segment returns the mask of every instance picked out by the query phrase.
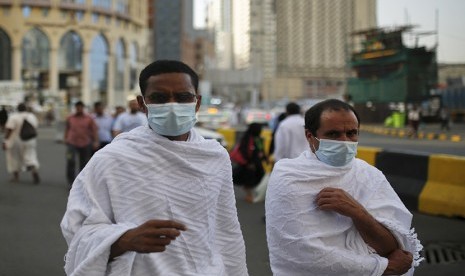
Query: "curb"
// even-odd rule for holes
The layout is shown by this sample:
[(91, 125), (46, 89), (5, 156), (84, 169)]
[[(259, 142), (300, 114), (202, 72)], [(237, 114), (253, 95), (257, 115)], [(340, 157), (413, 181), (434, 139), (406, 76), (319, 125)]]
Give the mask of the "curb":
[[(407, 138), (408, 129), (402, 128), (392, 128), (376, 126), (363, 125), (359, 126), (362, 131), (366, 131), (371, 133), (402, 138)], [(456, 134), (451, 134), (432, 132), (419, 131), (417, 139), (436, 140), (445, 141), (458, 142), (465, 141), (464, 135)]]

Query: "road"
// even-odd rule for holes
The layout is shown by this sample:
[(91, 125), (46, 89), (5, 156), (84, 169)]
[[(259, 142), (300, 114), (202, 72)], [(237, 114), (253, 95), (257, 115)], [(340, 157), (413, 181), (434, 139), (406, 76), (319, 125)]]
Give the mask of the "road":
[(465, 141), (458, 142), (434, 140), (420, 139), (413, 139), (394, 137), (375, 134), (362, 131), (359, 138), (359, 146), (365, 146), (380, 147), (387, 150), (416, 153), (439, 154), (448, 154), (460, 156), (465, 156)]
[[(66, 244), (61, 234), (59, 224), (65, 210), (68, 193), (66, 186), (64, 169), (65, 165), (64, 146), (55, 142), (55, 133), (53, 129), (41, 129), (38, 150), (41, 163), (40, 171), (43, 182), (39, 185), (32, 184), (32, 179), (29, 174), (21, 173), (21, 183), (13, 184), (8, 182), (9, 177), (6, 173), (4, 155), (0, 155), (0, 276), (44, 276), (64, 275), (63, 268), (64, 263), (63, 258), (66, 251)], [(243, 195), (241, 190), (236, 190), (238, 212), (247, 250), (247, 262), (250, 275), (262, 276), (271, 275), (268, 258), (265, 233), (265, 225), (262, 219), (264, 212), (263, 203), (249, 204), (242, 200)], [(414, 213), (413, 225), (416, 229), (419, 237), (425, 246), (446, 244), (465, 252), (465, 220), (459, 219), (437, 217)], [(416, 275), (422, 276), (445, 275), (462, 275), (465, 270), (465, 261), (448, 263), (443, 260), (436, 264), (429, 264), (425, 262), (417, 269)]]

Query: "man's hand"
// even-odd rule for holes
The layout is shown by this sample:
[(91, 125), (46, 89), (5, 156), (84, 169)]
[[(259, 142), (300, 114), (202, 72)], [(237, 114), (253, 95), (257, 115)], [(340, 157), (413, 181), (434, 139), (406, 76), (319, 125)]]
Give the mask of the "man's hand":
[(186, 231), (186, 226), (178, 222), (170, 220), (150, 220), (135, 228), (129, 230), (125, 233), (111, 246), (110, 261), (114, 258), (128, 251), (134, 251), (140, 253), (144, 253), (161, 252), (165, 251), (167, 245), (168, 245), (180, 235), (182, 231)]
[(410, 269), (412, 265), (413, 257), (411, 253), (400, 249), (395, 249), (388, 257), (388, 265), (386, 269), (383, 274), (384, 275), (401, 275), (405, 273)]
[(321, 210), (337, 212), (341, 215), (346, 216), (351, 218), (356, 228), (364, 241), (376, 251), (380, 256), (387, 257), (390, 253), (399, 248), (398, 242), (390, 231), (369, 214), (369, 212), (359, 203), (355, 199), (342, 189), (332, 188), (328, 187), (321, 190), (316, 197), (316, 204)]
[(354, 199), (346, 192), (344, 190), (335, 188), (328, 188), (321, 189), (316, 198), (316, 205), (322, 210), (329, 211), (333, 211), (345, 216), (352, 218), (354, 218), (363, 214), (365, 209)]

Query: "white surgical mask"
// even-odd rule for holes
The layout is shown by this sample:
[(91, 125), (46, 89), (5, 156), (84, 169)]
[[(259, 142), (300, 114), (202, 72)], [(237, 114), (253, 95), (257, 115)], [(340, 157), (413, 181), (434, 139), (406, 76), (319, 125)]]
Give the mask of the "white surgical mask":
[(343, 141), (324, 139), (319, 139), (315, 137), (319, 142), (319, 148), (314, 152), (319, 160), (327, 164), (332, 166), (339, 167), (346, 165), (353, 160), (356, 155), (358, 142), (347, 141)]
[(148, 125), (158, 134), (164, 136), (178, 136), (189, 132), (196, 122), (196, 102), (190, 103), (183, 103), (169, 102), (171, 103), (157, 104), (146, 104), (148, 112)]

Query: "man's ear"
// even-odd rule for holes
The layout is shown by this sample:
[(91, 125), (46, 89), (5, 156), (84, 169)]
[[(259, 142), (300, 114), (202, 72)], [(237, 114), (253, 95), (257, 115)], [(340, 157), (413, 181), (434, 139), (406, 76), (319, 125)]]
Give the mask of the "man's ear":
[(137, 100), (139, 107), (139, 108), (142, 112), (147, 113), (147, 109), (145, 104), (144, 101), (143, 96), (139, 95), (137, 96)]
[(196, 110), (194, 111), (198, 112), (199, 109), (201, 104), (202, 97), (203, 96), (199, 95), (197, 97)]
[(305, 135), (308, 141), (310, 141), (310, 140), (313, 136), (313, 134), (307, 129), (305, 129)]

